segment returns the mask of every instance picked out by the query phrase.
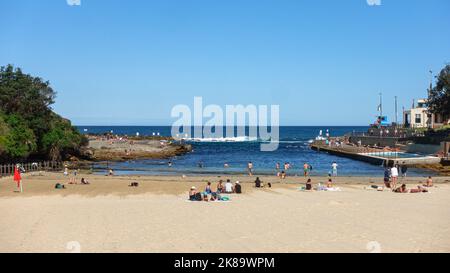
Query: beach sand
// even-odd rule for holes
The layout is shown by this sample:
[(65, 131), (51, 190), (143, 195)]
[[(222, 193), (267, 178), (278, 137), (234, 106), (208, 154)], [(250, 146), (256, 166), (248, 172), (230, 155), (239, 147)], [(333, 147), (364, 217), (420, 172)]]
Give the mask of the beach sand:
[[(230, 195), (232, 202), (186, 202), (188, 189), (193, 185), (203, 189), (207, 180), (213, 182), (214, 188), (218, 177), (189, 177), (185, 178), (169, 176), (110, 177), (79, 174), (78, 178), (87, 177), (92, 185), (67, 185), (68, 179), (61, 174), (45, 173), (41, 176), (28, 174), (24, 176), (24, 193), (13, 193), (15, 188), (11, 177), (0, 179), (0, 252), (207, 252), (450, 252), (450, 177), (435, 178), (436, 187), (423, 194), (397, 194), (364, 189), (372, 183), (380, 185), (382, 178), (360, 177), (339, 177), (336, 183), (342, 192), (302, 192), (297, 189), (306, 181), (302, 176), (289, 178), (281, 183), (277, 177), (262, 177), (263, 181), (274, 183), (272, 189), (253, 189), (251, 182), (255, 179), (246, 176), (230, 178), (243, 182), (244, 193), (240, 195)], [(425, 181), (423, 177), (405, 178), (409, 188)], [(55, 182), (63, 182), (68, 187), (64, 190), (53, 189)], [(128, 184), (134, 181), (141, 183), (138, 188), (129, 188)], [(325, 182), (327, 178), (313, 178), (313, 182)]]

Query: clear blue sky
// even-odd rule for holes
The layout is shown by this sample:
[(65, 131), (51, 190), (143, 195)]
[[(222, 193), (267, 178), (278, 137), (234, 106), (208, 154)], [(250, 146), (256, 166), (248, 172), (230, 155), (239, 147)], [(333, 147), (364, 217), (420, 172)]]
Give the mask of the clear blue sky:
[(383, 92), (386, 112), (393, 120), (394, 96), (399, 96), (399, 108), (411, 105), (412, 99), (425, 96), (430, 77), (428, 70), (438, 72), (450, 59), (450, 0), (381, 0), (381, 6), (369, 6), (366, 0), (156, 0), (149, 1), (81, 0), (81, 6), (69, 6), (65, 0), (0, 0), (0, 13), (3, 26), (0, 33), (0, 65), (12, 63), (27, 72), (48, 79), (58, 94), (54, 110), (79, 125), (168, 125), (172, 123), (170, 112), (173, 106), (180, 103), (192, 105), (194, 96), (202, 96), (207, 104), (280, 104), (282, 125), (366, 125), (375, 119), (379, 91)]

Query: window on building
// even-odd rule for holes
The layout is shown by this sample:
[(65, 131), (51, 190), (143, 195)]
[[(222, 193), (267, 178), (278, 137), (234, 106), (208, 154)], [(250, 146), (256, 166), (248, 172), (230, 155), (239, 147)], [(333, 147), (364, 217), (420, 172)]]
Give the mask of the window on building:
[(415, 121), (416, 125), (418, 122), (420, 125), (421, 121), (421, 114), (416, 114), (415, 117)]

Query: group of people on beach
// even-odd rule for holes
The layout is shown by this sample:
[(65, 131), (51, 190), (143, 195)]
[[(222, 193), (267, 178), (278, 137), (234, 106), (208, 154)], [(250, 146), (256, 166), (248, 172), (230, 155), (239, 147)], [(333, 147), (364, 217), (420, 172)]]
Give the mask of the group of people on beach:
[[(192, 186), (189, 192), (189, 201), (229, 201), (229, 197), (223, 196), (223, 194), (242, 194), (242, 186), (240, 182), (241, 181), (237, 181), (233, 184), (230, 179), (227, 179), (225, 183), (223, 183), (223, 180), (219, 180), (216, 187), (215, 191), (213, 190), (211, 182), (207, 182), (206, 188), (202, 191), (198, 191), (196, 187)], [(254, 182), (255, 188), (263, 188), (267, 187), (271, 189), (272, 185), (269, 181), (266, 185), (258, 176)]]
[(212, 187), (212, 183), (208, 181), (204, 191), (198, 191), (195, 186), (192, 186), (189, 192), (189, 200), (192, 201), (229, 201), (229, 197), (222, 195), (225, 194), (242, 194), (242, 187), (239, 181), (237, 181), (233, 184), (229, 178), (224, 184), (222, 179), (217, 184), (215, 192)]
[(333, 186), (333, 182), (332, 175), (330, 174), (328, 174), (328, 179), (325, 186), (322, 186), (319, 182), (316, 188), (314, 188), (312, 180), (312, 178), (308, 178), (307, 181), (302, 189), (307, 191), (320, 190), (335, 190), (335, 188)]
[[(392, 167), (386, 166), (384, 172), (384, 177), (383, 181), (386, 188), (391, 189), (395, 192), (400, 193), (408, 192), (408, 190), (406, 188), (406, 184), (403, 184), (399, 187), (397, 187), (399, 177), (405, 178), (407, 174), (408, 169), (406, 165), (393, 165)], [(419, 185), (417, 189), (413, 189), (409, 190), (409, 192), (415, 193), (416, 192), (426, 192), (426, 188), (433, 186), (432, 178), (433, 177), (429, 176), (425, 184)]]

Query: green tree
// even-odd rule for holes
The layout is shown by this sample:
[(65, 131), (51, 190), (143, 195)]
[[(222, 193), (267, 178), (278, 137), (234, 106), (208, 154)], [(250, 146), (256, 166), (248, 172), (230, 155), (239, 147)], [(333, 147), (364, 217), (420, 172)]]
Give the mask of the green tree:
[(441, 71), (439, 75), (436, 77), (437, 79), (435, 87), (430, 90), (430, 95), (429, 102), (430, 112), (437, 114), (441, 114), (445, 117), (450, 117), (450, 65), (446, 65)]
[(4, 144), (5, 153), (7, 158), (15, 159), (18, 158), (27, 158), (31, 154), (37, 150), (36, 138), (32, 130), (28, 128), (25, 121), (20, 117), (16, 115), (11, 115), (6, 117), (6, 122), (10, 128), (7, 134), (3, 135), (2, 140)]
[(53, 104), (56, 94), (50, 86), (49, 82), (45, 81), (38, 77), (34, 77), (28, 74), (24, 74), (20, 68), (14, 68), (11, 64), (0, 68), (0, 107), (5, 115), (15, 114), (23, 118), (29, 127), (34, 131), (35, 135), (39, 138), (49, 129), (48, 125), (51, 120), (52, 112), (50, 105)]
[(0, 113), (0, 157), (4, 157), (6, 156), (5, 152), (6, 148), (6, 137), (9, 133), (9, 127), (5, 121), (2, 115)]
[(52, 111), (51, 107), (57, 94), (51, 87), (48, 81), (23, 73), (20, 68), (14, 68), (11, 64), (0, 68), (0, 161), (4, 161), (18, 159), (24, 159), (28, 157), (59, 159), (63, 158), (69, 153), (76, 155), (82, 146), (87, 144), (86, 138), (78, 132), (78, 130), (71, 125), (70, 121), (64, 119)]
[(42, 141), (43, 148), (52, 160), (61, 160), (66, 155), (70, 153), (75, 154), (79, 153), (79, 148), (81, 144), (83, 144), (83, 137), (76, 129), (71, 126), (70, 121), (59, 118), (53, 121), (51, 125), (51, 129), (43, 136)]

